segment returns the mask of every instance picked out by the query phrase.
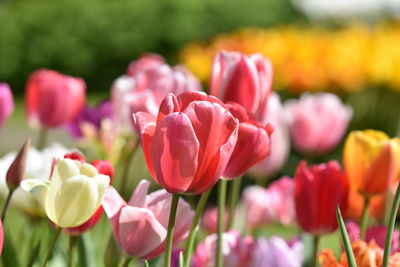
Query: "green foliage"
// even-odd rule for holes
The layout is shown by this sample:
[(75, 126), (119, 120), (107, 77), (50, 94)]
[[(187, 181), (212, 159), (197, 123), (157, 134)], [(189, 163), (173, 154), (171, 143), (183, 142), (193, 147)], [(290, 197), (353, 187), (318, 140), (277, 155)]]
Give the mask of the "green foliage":
[(71, 75), (80, 76), (86, 79), (90, 89), (108, 90), (112, 81), (125, 70), (129, 62), (144, 52), (153, 51), (161, 53), (169, 59), (172, 59), (177, 50), (189, 41), (210, 38), (218, 33), (230, 31), (245, 26), (267, 26), (277, 23), (290, 21), (298, 17), (287, 0), (251, 0), (247, 1), (235, 0), (216, 1), (212, 0), (171, 0), (167, 1), (153, 0), (120, 0), (116, 1), (100, 0), (25, 0), (11, 1), (0, 1), (0, 80), (10, 83), (14, 89), (22, 91), (27, 77), (33, 70), (40, 68), (52, 68)]

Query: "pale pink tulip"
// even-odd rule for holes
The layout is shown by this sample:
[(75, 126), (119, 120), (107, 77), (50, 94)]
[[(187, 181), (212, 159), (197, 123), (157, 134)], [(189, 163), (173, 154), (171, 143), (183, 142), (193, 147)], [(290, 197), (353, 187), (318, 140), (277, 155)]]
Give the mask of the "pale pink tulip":
[(342, 138), (346, 131), (350, 120), (352, 116), (352, 109), (349, 105), (344, 105), (336, 95), (329, 93), (310, 94), (306, 93), (301, 96), (299, 100), (289, 100), (285, 105), (286, 113), (288, 118), (293, 145), (299, 152), (307, 154), (315, 154), (319, 155), (328, 153), (335, 148)]
[(113, 83), (111, 91), (112, 91), (113, 116), (119, 131), (129, 131), (131, 128), (132, 114), (138, 112), (147, 112), (156, 115), (163, 99), (170, 93), (177, 95), (187, 91), (200, 91), (201, 87), (200, 83), (194, 75), (182, 66), (178, 66), (170, 67), (161, 56), (154, 54), (147, 54), (130, 64), (128, 74), (120, 77)]
[(14, 102), (12, 92), (8, 84), (4, 83), (0, 83), (0, 128), (3, 126), (6, 121), (13, 111), (14, 109)]
[[(114, 237), (117, 243), (128, 255), (143, 259), (151, 259), (163, 253), (165, 249), (170, 208), (172, 195), (163, 190), (159, 190), (149, 194), (148, 193), (150, 182), (143, 179), (136, 188), (129, 202), (127, 204), (114, 188), (110, 186), (107, 190), (103, 203), (103, 207), (112, 225), (113, 229)], [(178, 204), (175, 227), (173, 242), (175, 246), (186, 237), (193, 218), (194, 214), (189, 205), (181, 198)]]
[(268, 157), (257, 164), (249, 170), (249, 173), (255, 176), (268, 178), (279, 172), (286, 162), (288, 158), (290, 150), (290, 134), (288, 125), (280, 99), (279, 95), (273, 92), (269, 98), (264, 122), (270, 122), (273, 126), (274, 130), (271, 136), (271, 143), (270, 154)]
[(216, 96), (224, 102), (236, 102), (240, 104), (250, 112), (255, 115), (258, 121), (264, 121), (263, 117), (267, 106), (267, 102), (271, 91), (273, 72), (271, 61), (260, 54), (255, 54), (247, 56), (238, 52), (231, 52), (221, 51), (216, 56), (213, 63), (210, 88), (210, 93)]
[[(235, 230), (231, 230), (222, 234), (222, 251), (224, 259), (224, 267), (248, 267), (252, 257), (253, 245), (253, 238), (250, 236), (242, 237), (239, 231)], [(211, 267), (216, 266), (216, 260), (215, 255), (217, 239), (217, 234), (213, 234), (206, 237), (204, 241), (197, 246), (196, 252), (191, 262), (191, 266), (196, 267)]]

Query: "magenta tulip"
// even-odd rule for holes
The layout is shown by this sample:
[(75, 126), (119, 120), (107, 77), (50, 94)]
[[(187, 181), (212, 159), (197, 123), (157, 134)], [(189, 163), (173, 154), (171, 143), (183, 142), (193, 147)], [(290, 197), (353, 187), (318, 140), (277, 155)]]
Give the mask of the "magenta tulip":
[(211, 94), (216, 96), (224, 102), (236, 102), (240, 104), (250, 112), (255, 115), (258, 121), (264, 121), (263, 117), (267, 106), (267, 102), (271, 91), (273, 72), (271, 61), (260, 54), (255, 54), (247, 56), (237, 52), (230, 52), (222, 51), (217, 54), (213, 63), (211, 81)]
[(171, 193), (185, 193), (200, 194), (211, 188), (220, 178), (228, 163), (236, 144), (238, 131), (238, 122), (217, 98), (198, 92), (186, 92), (177, 97), (172, 94), (168, 95), (161, 104), (156, 122), (150, 114), (141, 112), (134, 114), (134, 124), (141, 137), (141, 142), (149, 170), (154, 180)]
[[(172, 198), (172, 195), (163, 190), (159, 190), (149, 194), (148, 193), (150, 182), (143, 179), (136, 188), (129, 202), (127, 204), (114, 188), (109, 186), (102, 204), (105, 211), (112, 225), (113, 229), (114, 237), (117, 243), (128, 255), (143, 259), (151, 259), (163, 253), (165, 249), (170, 207)], [(181, 198), (178, 204), (173, 242), (175, 246), (186, 237), (194, 214), (189, 205)]]
[(55, 71), (45, 69), (41, 69), (31, 74), (26, 86), (26, 105), (28, 118), (31, 124), (35, 125), (39, 124), (47, 128), (52, 128), (61, 126), (72, 121), (79, 113), (83, 107), (85, 102), (85, 95), (86, 87), (85, 83), (82, 79), (64, 75)]
[(4, 83), (0, 83), (0, 128), (2, 127), (13, 111), (14, 109), (14, 102), (12, 92), (8, 84)]
[(291, 135), (294, 147), (300, 152), (307, 154), (315, 154), (319, 155), (328, 153), (335, 148), (342, 138), (346, 131), (350, 120), (352, 116), (352, 110), (350, 106), (344, 105), (336, 95), (329, 93), (320, 93), (315, 95), (307, 94), (303, 94), (299, 100), (291, 100), (287, 102), (285, 106), (290, 128)]

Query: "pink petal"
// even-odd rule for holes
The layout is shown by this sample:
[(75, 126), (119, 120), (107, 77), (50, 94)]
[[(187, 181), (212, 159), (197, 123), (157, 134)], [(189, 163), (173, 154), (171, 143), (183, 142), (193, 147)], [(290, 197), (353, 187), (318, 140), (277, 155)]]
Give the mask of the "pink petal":
[(141, 180), (137, 186), (136, 186), (135, 190), (132, 195), (131, 198), (128, 203), (131, 206), (145, 208), (147, 207), (147, 196), (148, 190), (150, 186), (150, 182), (146, 180)]

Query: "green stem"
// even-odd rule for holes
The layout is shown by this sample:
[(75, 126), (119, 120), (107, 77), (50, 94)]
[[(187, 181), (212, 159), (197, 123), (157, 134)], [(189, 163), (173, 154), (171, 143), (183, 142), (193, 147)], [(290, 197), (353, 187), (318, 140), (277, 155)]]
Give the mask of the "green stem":
[(212, 189), (210, 189), (202, 194), (198, 203), (196, 209), (195, 215), (192, 221), (188, 238), (186, 245), (184, 261), (185, 263), (185, 267), (190, 267), (190, 263), (191, 255), (193, 250), (195, 238), (197, 233), (196, 229), (201, 216), (202, 215), (206, 204), (209, 198)]
[(6, 218), (7, 212), (9, 208), (11, 201), (11, 200), (14, 190), (10, 189), (4, 206), (3, 209), (3, 210), (1, 214), (1, 222), (4, 224)]
[(179, 194), (173, 194), (171, 205), (169, 221), (168, 225), (168, 229), (166, 243), (166, 249), (164, 259), (164, 267), (170, 267), (171, 265), (171, 258), (173, 243), (173, 236), (175, 224), (176, 213), (179, 200)]
[(320, 237), (319, 235), (314, 235), (313, 238), (313, 249), (312, 264), (311, 266), (317, 267), (318, 265), (318, 252)]
[[(138, 138), (135, 143), (134, 146), (131, 151), (126, 151), (126, 153), (124, 153), (123, 166), (123, 171), (121, 179), (121, 183), (120, 187), (122, 192), (122, 195), (125, 196), (125, 193), (127, 189), (127, 183), (130, 170), (131, 163), (138, 149), (140, 143), (140, 139)], [(130, 140), (131, 139), (127, 138), (126, 144), (129, 144)]]
[(370, 197), (366, 196), (364, 196), (364, 205), (362, 213), (361, 224), (361, 231), (360, 238), (361, 240), (365, 240), (365, 236), (368, 225), (368, 217), (369, 209)]
[(222, 235), (224, 231), (224, 215), (227, 186), (227, 180), (223, 179), (222, 178), (219, 182), (218, 187), (218, 196), (217, 202), (218, 200), (218, 221), (217, 242), (216, 256), (217, 260), (217, 267), (223, 267), (223, 263), (222, 242)]
[(228, 230), (232, 228), (232, 227), (235, 216), (235, 212), (240, 193), (240, 190), (242, 181), (242, 177), (237, 177), (231, 182), (232, 186), (231, 190), (229, 206), (227, 231)]
[(74, 258), (74, 254), (77, 241), (77, 237), (75, 236), (69, 236), (69, 247), (68, 262), (68, 266), (71, 267), (73, 266)]
[(128, 267), (132, 259), (132, 258), (128, 256), (127, 258), (126, 256), (126, 258), (121, 266), (122, 267)]
[(400, 201), (400, 184), (398, 184), (393, 204), (391, 209), (389, 222), (387, 226), (387, 231), (385, 245), (383, 260), (383, 267), (388, 267), (389, 259), (390, 258), (392, 235), (394, 229), (395, 223)]
[(58, 227), (56, 230), (56, 232), (53, 238), (47, 251), (45, 259), (42, 265), (42, 267), (44, 267), (46, 266), (49, 259), (52, 251), (60, 234), (62, 230), (62, 228)]
[(47, 128), (43, 127), (41, 127), (38, 133), (37, 146), (37, 148), (38, 150), (42, 150), (46, 145), (47, 138), (48, 134)]

